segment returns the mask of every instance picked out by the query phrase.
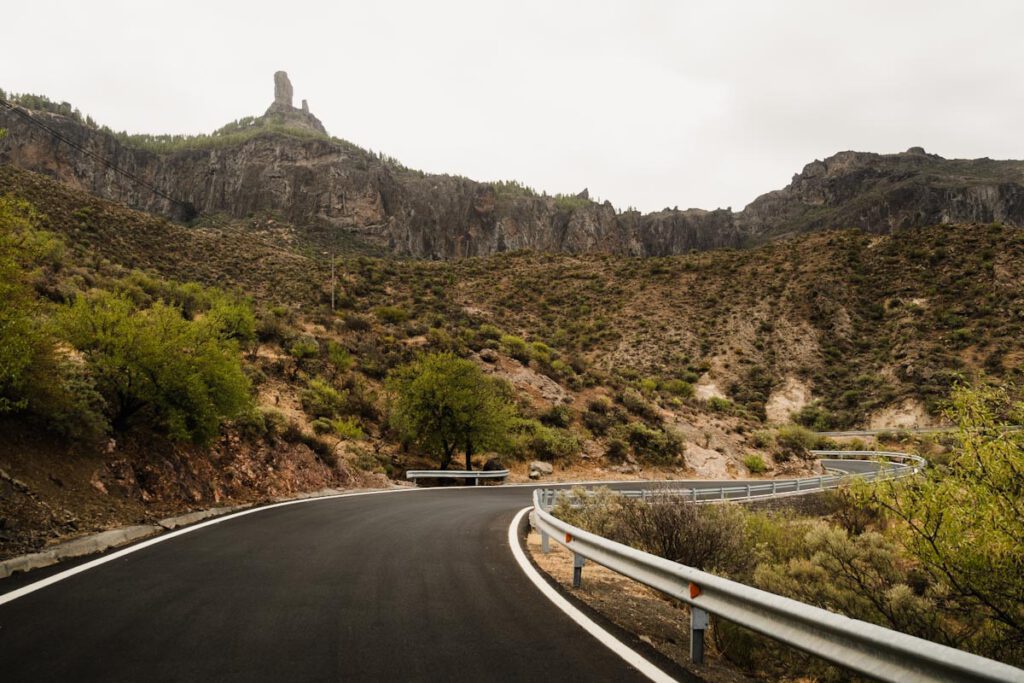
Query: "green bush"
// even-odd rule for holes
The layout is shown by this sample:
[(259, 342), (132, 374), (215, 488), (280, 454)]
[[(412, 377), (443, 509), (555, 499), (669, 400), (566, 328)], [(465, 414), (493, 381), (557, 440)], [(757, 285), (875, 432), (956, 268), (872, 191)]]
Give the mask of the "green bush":
[(126, 429), (133, 420), (147, 420), (162, 428), (174, 439), (207, 442), (217, 434), (222, 421), (242, 414), (251, 408), (250, 385), (242, 369), (237, 342), (228, 338), (222, 318), (203, 317), (193, 321), (185, 320), (178, 309), (159, 302), (147, 309), (139, 310), (125, 297), (102, 292), (94, 292), (77, 300), (60, 313), (60, 329), (72, 346), (82, 353), (105, 403), (107, 415), (116, 429)]
[(674, 432), (661, 429), (653, 429), (637, 421), (616, 429), (616, 436), (628, 442), (637, 456), (655, 464), (667, 464), (674, 463), (681, 456), (683, 449), (683, 442), (680, 436)]
[(679, 379), (670, 379), (660, 383), (659, 388), (664, 391), (674, 396), (682, 398), (691, 398), (694, 394), (694, 388), (692, 384), (686, 381)]
[(340, 391), (321, 378), (317, 377), (310, 380), (300, 396), (301, 403), (304, 411), (311, 416), (319, 418), (333, 418), (342, 413), (345, 407), (347, 398), (347, 392)]
[(322, 417), (315, 420), (311, 423), (312, 430), (319, 435), (323, 435), (327, 434), (336, 436), (343, 440), (360, 440), (364, 438), (364, 433), (356, 418), (345, 418), (329, 419)]
[(568, 427), (571, 421), (571, 412), (567, 406), (561, 404), (557, 404), (540, 414), (540, 421), (544, 424), (551, 427), (562, 428)]
[(753, 433), (752, 438), (753, 445), (757, 448), (768, 450), (769, 449), (773, 449), (776, 445), (776, 439), (775, 434), (767, 430), (760, 430)]
[(600, 398), (589, 401), (587, 410), (581, 416), (583, 424), (596, 436), (604, 436), (613, 426), (627, 422), (627, 418), (621, 408), (616, 408), (605, 398)]
[(328, 341), (327, 346), (327, 360), (336, 374), (342, 374), (348, 372), (355, 364), (355, 360), (346, 348), (340, 344), (334, 341)]
[(406, 321), (409, 317), (409, 313), (405, 310), (401, 308), (393, 306), (381, 306), (373, 310), (378, 319), (387, 324), (397, 324)]
[(661, 416), (656, 406), (649, 402), (638, 392), (632, 389), (627, 389), (617, 397), (621, 404), (630, 412), (639, 417), (652, 422), (661, 422)]
[(486, 340), (499, 341), (505, 334), (502, 330), (494, 325), (485, 323), (479, 326), (478, 331), (480, 337)]
[(765, 472), (768, 468), (762, 456), (758, 454), (750, 454), (744, 458), (743, 462), (746, 468), (753, 474), (759, 474)]
[(832, 429), (836, 426), (836, 421), (834, 416), (823, 406), (817, 401), (805, 406), (791, 416), (793, 421), (798, 424), (812, 429), (818, 431), (828, 431)]
[(809, 451), (818, 448), (822, 443), (821, 437), (806, 428), (796, 425), (787, 425), (778, 429), (776, 439), (783, 459), (789, 459), (793, 457), (805, 458), (810, 457)]
[(500, 339), (500, 347), (503, 352), (524, 364), (528, 364), (531, 358), (529, 346), (522, 338), (511, 335), (502, 335)]
[(707, 407), (710, 411), (725, 414), (733, 414), (735, 411), (735, 404), (724, 398), (713, 396), (707, 399), (706, 404)]
[(531, 458), (548, 461), (565, 460), (575, 457), (582, 450), (582, 445), (577, 437), (567, 430), (548, 427), (535, 420), (520, 419), (513, 421), (511, 429), (513, 454), (522, 459)]

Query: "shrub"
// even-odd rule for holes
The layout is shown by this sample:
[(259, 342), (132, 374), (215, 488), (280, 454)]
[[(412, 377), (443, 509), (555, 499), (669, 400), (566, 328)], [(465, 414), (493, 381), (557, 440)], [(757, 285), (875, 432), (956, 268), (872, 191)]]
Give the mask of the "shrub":
[(502, 335), (500, 339), (500, 347), (503, 352), (524, 364), (528, 364), (531, 358), (529, 347), (527, 343), (522, 338), (511, 335)]
[(132, 419), (149, 419), (175, 439), (207, 442), (218, 433), (221, 422), (244, 413), (251, 407), (250, 384), (242, 369), (237, 343), (225, 338), (221, 320), (215, 317), (186, 321), (177, 309), (160, 302), (140, 311), (125, 297), (96, 292), (88, 296), (81, 296), (60, 314), (60, 327), (70, 343), (83, 354), (96, 381), (96, 386), (105, 401), (107, 413), (115, 428), (124, 430)]
[(319, 435), (328, 434), (336, 436), (343, 440), (360, 440), (364, 438), (364, 434), (357, 420), (353, 418), (339, 418), (331, 420), (324, 418), (318, 418), (310, 424), (315, 433)]
[(346, 313), (343, 317), (343, 326), (348, 330), (357, 332), (371, 330), (372, 325), (369, 319), (364, 316), (353, 313)]
[(575, 487), (569, 491), (559, 491), (551, 514), (570, 524), (607, 538), (621, 542), (627, 541), (621, 521), (626, 499), (620, 494), (602, 485), (590, 492), (582, 487)]
[(620, 523), (628, 543), (646, 552), (702, 570), (737, 574), (749, 565), (750, 555), (744, 532), (743, 511), (732, 505), (717, 505), (701, 506), (684, 503), (665, 492), (650, 502), (635, 500), (626, 501), (622, 507)]
[(707, 399), (706, 404), (708, 409), (713, 412), (728, 414), (732, 414), (735, 410), (735, 405), (727, 399), (719, 397), (713, 396)]
[(345, 347), (334, 341), (328, 341), (327, 346), (327, 360), (337, 374), (342, 374), (348, 372), (355, 365), (355, 360)]
[(378, 319), (387, 324), (397, 324), (403, 322), (409, 318), (409, 313), (402, 308), (391, 306), (381, 306), (373, 310)]
[(792, 420), (798, 424), (819, 431), (827, 431), (833, 428), (836, 423), (834, 416), (817, 401), (805, 406), (791, 416)]
[(637, 456), (657, 464), (668, 464), (674, 462), (683, 452), (683, 443), (681, 437), (674, 432), (661, 429), (654, 429), (635, 421), (617, 430), (618, 436), (628, 442)]
[(752, 436), (752, 443), (756, 448), (765, 449), (773, 449), (776, 445), (776, 437), (771, 431), (765, 430), (758, 430)]
[(682, 398), (691, 398), (694, 394), (694, 388), (692, 384), (686, 381), (679, 379), (672, 379), (664, 381), (660, 384), (660, 388), (664, 391), (674, 396)]
[(544, 424), (550, 427), (564, 428), (569, 426), (571, 419), (571, 413), (568, 407), (557, 403), (540, 415), (540, 421)]
[(571, 433), (565, 430), (548, 427), (535, 420), (520, 419), (513, 422), (511, 430), (513, 443), (512, 448), (514, 454), (523, 459), (532, 457), (541, 460), (550, 461), (570, 459), (578, 454), (582, 448), (580, 441)]
[(320, 377), (310, 379), (305, 390), (301, 393), (300, 398), (303, 409), (309, 415), (319, 418), (334, 418), (344, 410), (348, 393), (338, 390)]
[(628, 455), (629, 449), (629, 444), (621, 439), (613, 438), (608, 441), (605, 454), (608, 459), (614, 462), (621, 462), (625, 460)]
[(757, 454), (750, 454), (744, 458), (743, 462), (745, 466), (751, 473), (756, 474), (763, 473), (768, 469), (767, 465), (761, 455)]
[(487, 340), (498, 341), (506, 334), (501, 329), (491, 324), (486, 323), (479, 326), (478, 331), (481, 338)]
[(810, 457), (809, 451), (819, 447), (821, 439), (818, 435), (803, 427), (796, 425), (787, 425), (778, 429), (776, 438), (782, 457), (787, 460), (793, 457), (805, 458)]
[(319, 344), (315, 338), (307, 335), (303, 335), (297, 339), (289, 346), (288, 351), (290, 355), (299, 361), (317, 356), (320, 351)]
[(639, 417), (652, 422), (661, 422), (661, 416), (656, 406), (650, 403), (638, 392), (631, 389), (627, 389), (618, 397), (623, 406), (630, 412)]

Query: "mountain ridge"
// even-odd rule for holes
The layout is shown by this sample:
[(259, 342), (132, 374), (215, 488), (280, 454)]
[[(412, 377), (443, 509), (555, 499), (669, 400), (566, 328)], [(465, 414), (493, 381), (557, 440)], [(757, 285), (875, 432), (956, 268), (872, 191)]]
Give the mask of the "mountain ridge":
[[(304, 100), (302, 109), (291, 106), (292, 89), (284, 72), (275, 73), (275, 100), (262, 117), (245, 117), (208, 136), (118, 136), (74, 115), (69, 104), (41, 110), (42, 97), (27, 101), (37, 108), (0, 109), (0, 126), (10, 133), (0, 144), (0, 162), (52, 176), (74, 187), (145, 211), (185, 221), (201, 212), (243, 219), (259, 212), (273, 212), (294, 225), (346, 231), (394, 255), (433, 259), (479, 256), (518, 250), (658, 256), (713, 249), (748, 247), (785, 236), (834, 228), (858, 228), (878, 235), (909, 227), (949, 223), (1001, 222), (1013, 227), (1024, 227), (1024, 161), (948, 160), (915, 147), (896, 155), (846, 151), (807, 164), (786, 187), (760, 195), (742, 210), (665, 209), (645, 214), (592, 201), (585, 191), (576, 196), (539, 194), (515, 182), (480, 182), (459, 176), (427, 174), (329, 135)], [(104, 159), (160, 189), (165, 197), (119, 177), (97, 159)], [(53, 129), (90, 152), (86, 155), (63, 142), (45, 128)]]

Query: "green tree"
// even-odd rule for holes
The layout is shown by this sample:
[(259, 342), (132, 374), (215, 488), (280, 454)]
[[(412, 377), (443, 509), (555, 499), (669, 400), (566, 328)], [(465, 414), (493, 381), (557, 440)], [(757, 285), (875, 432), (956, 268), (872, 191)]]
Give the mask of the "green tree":
[(188, 322), (178, 308), (159, 302), (147, 309), (138, 310), (128, 298), (106, 292), (95, 292), (80, 297), (61, 314), (61, 327), (69, 342), (84, 355), (107, 406), (108, 416), (116, 429), (123, 430), (135, 419), (147, 418), (164, 429), (174, 439), (207, 442), (217, 434), (222, 420), (236, 417), (251, 408), (250, 384), (243, 371), (234, 329), (220, 316), (206, 316)]
[(932, 576), (969, 601), (1002, 627), (997, 639), (1020, 652), (1024, 649), (1024, 433), (1005, 430), (1006, 425), (1024, 422), (1024, 402), (1011, 399), (1007, 389), (987, 387), (974, 388), (960, 387), (954, 390), (948, 416), (958, 424), (953, 454), (947, 465), (930, 468), (923, 476), (895, 482), (860, 492), (902, 522), (897, 528), (901, 542)]
[(507, 433), (512, 417), (512, 410), (504, 386), (496, 380), (486, 377), (476, 364), (447, 352), (422, 355), (415, 361), (392, 372), (386, 383), (394, 398), (390, 419), (392, 425), (404, 440), (414, 443), (439, 458), (441, 469), (447, 469), (456, 453), (461, 450), (465, 453), (466, 469), (472, 469), (471, 456), (479, 450), (503, 448), (507, 441)]
[(48, 233), (36, 229), (36, 215), (34, 209), (26, 202), (9, 197), (0, 197), (0, 413), (28, 408), (32, 382), (30, 378), (34, 366), (53, 356), (53, 341), (45, 324), (42, 307), (32, 290), (33, 276), (37, 266), (45, 262), (59, 261), (63, 247), (61, 242)]

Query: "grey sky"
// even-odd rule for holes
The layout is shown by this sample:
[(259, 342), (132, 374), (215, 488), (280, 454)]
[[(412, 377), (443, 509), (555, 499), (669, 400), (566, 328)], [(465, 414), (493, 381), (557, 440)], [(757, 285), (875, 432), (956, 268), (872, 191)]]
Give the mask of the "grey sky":
[(969, 1), (601, 2), (306, 2), (124, 1), (57, 2), (34, 0), (5, 5), (0, 87), (70, 101), (101, 123), (135, 132), (208, 132), (240, 116), (262, 113), (273, 98), (272, 72), (284, 68), (295, 86), (296, 106), (303, 97), (332, 134), (396, 157), (411, 167), (487, 180), (514, 178), (548, 192), (576, 192), (584, 187), (619, 206), (654, 210), (669, 206), (738, 209), (763, 192), (782, 187), (806, 162), (846, 149), (894, 153), (916, 144), (947, 157), (1024, 158), (1024, 40), (1024, 2)]

